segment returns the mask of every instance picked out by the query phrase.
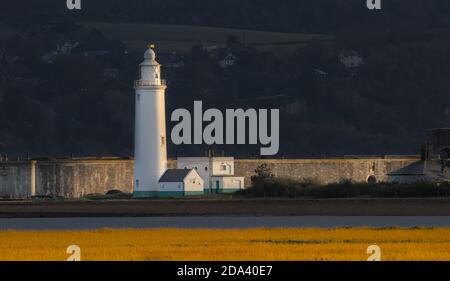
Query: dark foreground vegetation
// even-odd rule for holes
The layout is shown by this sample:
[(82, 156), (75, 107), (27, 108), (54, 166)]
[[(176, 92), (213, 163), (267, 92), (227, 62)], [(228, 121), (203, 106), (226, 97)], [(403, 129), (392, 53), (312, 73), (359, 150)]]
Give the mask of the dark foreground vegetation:
[(450, 197), (450, 183), (436, 183), (420, 182), (412, 184), (399, 184), (379, 183), (375, 184), (361, 183), (357, 183), (346, 180), (341, 182), (324, 185), (320, 185), (312, 180), (305, 180), (301, 181), (292, 179), (282, 178), (274, 178), (254, 185), (250, 188), (238, 192), (237, 195), (248, 197), (287, 197), (294, 198), (299, 197), (322, 198), (340, 198), (363, 197), (394, 198), (401, 198), (414, 197), (418, 198), (429, 197)]
[(255, 175), (251, 177), (253, 187), (236, 192), (236, 195), (247, 197), (283, 197), (296, 198), (300, 197), (317, 198), (341, 198), (364, 197), (389, 198), (409, 198), (442, 197), (450, 197), (450, 183), (446, 182), (441, 183), (433, 182), (418, 182), (409, 184), (395, 183), (359, 183), (348, 180), (343, 180), (338, 183), (334, 183), (323, 185), (313, 179), (295, 180), (297, 179), (275, 177), (270, 168), (267, 164), (261, 164), (255, 171)]

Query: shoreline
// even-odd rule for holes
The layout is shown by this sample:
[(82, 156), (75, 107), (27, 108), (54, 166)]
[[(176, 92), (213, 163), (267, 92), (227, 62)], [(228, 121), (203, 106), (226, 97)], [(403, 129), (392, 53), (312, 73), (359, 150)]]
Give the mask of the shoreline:
[(51, 201), (36, 200), (14, 201), (0, 201), (0, 218), (54, 218), (77, 217), (156, 217), (211, 216), (450, 216), (450, 198), (362, 198), (328, 199), (286, 199), (282, 198), (256, 199), (199, 199), (195, 198), (187, 199), (117, 200), (105, 200)]
[(60, 231), (81, 230), (114, 229), (187, 229), (195, 230), (208, 229), (233, 229), (237, 230), (246, 229), (322, 229), (345, 228), (396, 229), (430, 229), (441, 228), (450, 229), (450, 216), (444, 216), (231, 216), (185, 216), (183, 217), (106, 217), (38, 218), (0, 218), (0, 231)]

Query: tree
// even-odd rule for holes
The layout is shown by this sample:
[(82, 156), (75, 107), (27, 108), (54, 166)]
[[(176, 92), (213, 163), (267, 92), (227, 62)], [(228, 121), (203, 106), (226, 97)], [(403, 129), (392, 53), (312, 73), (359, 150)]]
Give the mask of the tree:
[(273, 174), (271, 169), (268, 164), (264, 163), (260, 165), (255, 169), (255, 175), (251, 177), (252, 185), (257, 185), (261, 183), (265, 182), (274, 178), (274, 174)]
[(232, 35), (228, 35), (226, 42), (227, 47), (231, 47), (230, 48), (235, 46), (235, 45), (239, 44), (239, 40), (238, 40), (237, 36), (230, 34)]

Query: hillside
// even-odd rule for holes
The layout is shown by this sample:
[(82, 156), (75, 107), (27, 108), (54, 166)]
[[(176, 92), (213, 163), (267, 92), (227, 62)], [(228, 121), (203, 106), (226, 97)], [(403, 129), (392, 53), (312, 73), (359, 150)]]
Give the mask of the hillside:
[[(138, 68), (145, 46), (151, 42), (156, 44), (160, 62), (164, 65), (163, 75), (169, 82), (167, 93), (167, 113), (179, 108), (191, 109), (194, 100), (204, 100), (204, 108), (280, 108), (280, 157), (313, 157), (367, 154), (413, 154), (419, 152), (424, 131), (430, 128), (450, 126), (450, 42), (449, 1), (410, 0), (406, 6), (401, 0), (388, 1), (380, 12), (369, 11), (361, 0), (336, 1), (332, 0), (271, 0), (187, 1), (171, 0), (87, 1), (81, 13), (68, 12), (62, 0), (59, 11), (53, 0), (43, 0), (36, 4), (18, 0), (11, 3), (0, 12), (0, 24), (13, 27), (0, 27), (0, 49), (3, 60), (0, 70), (0, 154), (7, 154), (10, 160), (15, 156), (92, 156), (128, 156), (133, 154), (134, 95), (132, 82), (138, 75)], [(206, 149), (225, 150), (226, 154), (238, 157), (258, 156), (259, 146), (175, 146), (169, 142), (169, 156), (202, 155)], [(74, 50), (53, 55), (59, 46), (75, 43), (80, 43)], [(235, 58), (232, 64), (224, 67), (222, 61), (230, 52)], [(226, 48), (222, 48), (230, 34), (236, 36)], [(191, 48), (198, 43), (219, 49)], [(169, 56), (172, 51), (181, 55)]]
[(266, 50), (270, 52), (276, 53), (281, 57), (289, 57), (294, 52), (308, 43), (313, 40), (330, 40), (330, 36), (315, 34), (291, 33), (273, 32), (257, 31), (240, 29), (222, 28), (198, 26), (176, 25), (150, 24), (108, 23), (109, 22), (81, 22), (82, 25), (100, 30), (103, 33), (110, 38), (119, 40), (125, 43), (131, 50), (140, 51), (151, 42), (157, 45), (160, 52), (165, 53), (177, 52), (178, 53), (188, 53), (194, 45), (199, 44), (206, 46), (223, 46), (225, 40), (229, 35), (233, 35), (237, 37), (239, 41), (251, 45), (256, 45), (262, 50)]

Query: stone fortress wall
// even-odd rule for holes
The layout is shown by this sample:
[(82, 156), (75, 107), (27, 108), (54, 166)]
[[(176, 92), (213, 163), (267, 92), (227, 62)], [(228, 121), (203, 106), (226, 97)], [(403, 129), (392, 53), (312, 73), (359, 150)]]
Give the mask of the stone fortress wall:
[(288, 177), (298, 179), (312, 179), (320, 183), (325, 184), (336, 182), (347, 179), (359, 182), (367, 182), (370, 175), (378, 182), (387, 182), (389, 173), (412, 164), (420, 160), (418, 157), (388, 157), (379, 158), (356, 158), (294, 159), (269, 159), (247, 160), (235, 160), (235, 175), (245, 177), (245, 187), (251, 185), (250, 177), (254, 174), (254, 171), (260, 164), (267, 163), (276, 177)]
[(77, 198), (85, 196), (89, 194), (104, 194), (110, 190), (116, 189), (131, 193), (133, 191), (134, 171), (134, 165), (133, 160), (119, 159), (89, 159), (67, 159), (45, 160), (16, 161), (0, 162), (0, 197), (9, 198), (28, 198), (34, 196), (45, 196), (71, 198)]
[(35, 180), (36, 182), (35, 195), (53, 196), (55, 195), (67, 198), (73, 198), (82, 197), (91, 194), (104, 194), (110, 190), (116, 189), (129, 193), (133, 192), (134, 170), (134, 164), (132, 160), (112, 160), (63, 160), (36, 162), (36, 175)]
[[(134, 163), (132, 159), (109, 158), (89, 158), (75, 159), (53, 159), (0, 162), (0, 197), (7, 198), (29, 198), (35, 196), (46, 196), (70, 198), (78, 198), (91, 194), (104, 194), (113, 189), (120, 190), (127, 193), (132, 193), (134, 180)], [(378, 182), (388, 181), (388, 173), (410, 165), (420, 160), (418, 157), (383, 157), (319, 159), (235, 159), (235, 176), (245, 176), (245, 187), (251, 185), (250, 178), (259, 164), (266, 163), (271, 167), (274, 174), (281, 177), (290, 177), (298, 179), (313, 179), (322, 183), (338, 182), (343, 179), (349, 179), (360, 182), (366, 182), (370, 176), (375, 177)], [(176, 160), (169, 160), (167, 168), (176, 168)]]

